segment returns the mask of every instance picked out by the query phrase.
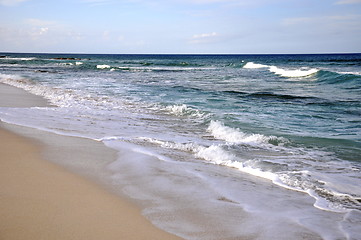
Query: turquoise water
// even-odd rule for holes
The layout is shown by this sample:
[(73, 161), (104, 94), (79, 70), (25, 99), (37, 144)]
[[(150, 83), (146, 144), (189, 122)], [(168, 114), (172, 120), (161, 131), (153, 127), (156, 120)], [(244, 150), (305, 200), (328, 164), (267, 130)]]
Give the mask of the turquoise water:
[[(229, 170), (268, 181), (276, 186), (303, 194), (314, 200), (311, 207), (321, 211), (343, 215), (360, 214), (361, 204), (361, 54), (301, 55), (82, 55), (16, 54), (4, 53), (5, 58), (0, 58), (0, 78), (2, 82), (26, 89), (31, 92), (48, 98), (57, 108), (10, 109), (6, 108), (0, 109), (1, 120), (67, 135), (81, 136), (98, 140), (117, 149), (130, 143), (139, 152), (146, 153), (169, 163), (168, 169), (183, 164), (195, 164), (197, 169), (202, 169), (204, 181), (217, 185), (214, 181), (219, 181), (228, 198), (235, 202), (242, 202), (236, 186), (224, 184)], [(214, 166), (225, 179), (211, 176), (209, 166)], [(345, 227), (345, 236), (360, 233)], [(258, 198), (268, 198), (260, 192)], [(325, 234), (312, 229), (324, 238)]]

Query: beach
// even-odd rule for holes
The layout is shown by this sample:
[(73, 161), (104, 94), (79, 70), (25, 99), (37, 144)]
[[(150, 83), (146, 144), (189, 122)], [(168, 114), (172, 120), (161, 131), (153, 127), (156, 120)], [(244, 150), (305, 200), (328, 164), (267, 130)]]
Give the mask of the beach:
[[(63, 167), (51, 162), (51, 153), (44, 154), (43, 150), (46, 146), (43, 143), (7, 130), (17, 128), (4, 123), (0, 123), (0, 159), (1, 163), (0, 174), (0, 238), (5, 240), (16, 239), (126, 239), (178, 239), (178, 238), (155, 227), (141, 214), (140, 208), (128, 199), (117, 196), (85, 177), (76, 175)], [(47, 100), (28, 93), (22, 90), (0, 83), (0, 107), (39, 107), (48, 106)], [(79, 160), (94, 157), (94, 151), (101, 151), (96, 157), (102, 156), (106, 158), (116, 157), (112, 151), (99, 142), (73, 138), (77, 143), (81, 142), (83, 147), (73, 155)], [(71, 159), (71, 152), (61, 152), (65, 149), (60, 146), (56, 158), (62, 155)], [(55, 153), (58, 146), (47, 146), (52, 148)], [(87, 150), (86, 145), (90, 143), (91, 151)], [(46, 144), (53, 144), (57, 141), (51, 141)], [(113, 159), (105, 159), (106, 162)]]
[[(147, 233), (160, 229), (188, 240), (265, 239), (358, 239), (360, 235), (361, 200), (360, 84), (361, 76), (359, 72), (360, 54), (252, 55), (139, 55), (105, 54), (34, 54), (7, 53), (0, 60), (0, 84), (5, 84), (0, 89), (0, 114), (1, 126), (33, 146), (37, 158), (42, 159), (40, 166), (22, 168), (14, 166), (3, 178), (12, 176), (15, 183), (30, 184), (16, 194), (32, 193), (32, 197), (44, 196), (51, 192), (39, 187), (36, 181), (20, 180), (22, 176), (45, 184), (46, 189), (62, 189), (66, 191), (46, 201), (61, 210), (61, 215), (54, 212), (48, 215), (50, 219), (57, 219), (78, 230), (78, 222), (91, 229), (79, 231), (95, 237), (92, 231), (102, 231), (119, 235), (112, 226), (126, 226), (130, 233), (135, 231), (122, 223), (121, 217), (135, 228), (148, 226), (154, 230), (145, 231), (147, 239), (161, 239)], [(75, 176), (103, 193), (77, 193), (84, 188), (73, 183)], [(58, 175), (42, 169), (47, 163), (70, 176), (56, 181)], [(23, 214), (23, 209), (45, 213), (34, 206), (14, 204), (13, 208)], [(129, 204), (127, 210), (135, 208), (131, 218), (124, 211), (116, 207), (114, 202)], [(99, 201), (98, 208), (91, 202), (104, 194), (113, 199), (113, 203)], [(5, 143), (22, 150), (4, 137), (2, 147), (14, 154), (20, 154), (24, 151), (11, 151)], [(10, 180), (2, 179), (3, 191), (15, 190)], [(18, 198), (29, 204), (33, 198), (24, 195)], [(53, 216), (75, 214), (64, 221)], [(67, 225), (54, 223), (56, 229)], [(53, 182), (62, 183), (57, 186), (47, 186)], [(30, 155), (26, 154), (26, 164), (35, 165), (27, 160)], [(30, 169), (41, 169), (31, 175)], [(77, 212), (80, 205), (84, 214)], [(65, 206), (73, 204), (75, 210)]]

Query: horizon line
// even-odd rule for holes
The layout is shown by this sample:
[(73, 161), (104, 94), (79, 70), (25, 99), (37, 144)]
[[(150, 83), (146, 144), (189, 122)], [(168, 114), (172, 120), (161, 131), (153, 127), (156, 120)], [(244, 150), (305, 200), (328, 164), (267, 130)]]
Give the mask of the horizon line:
[(70, 54), (77, 55), (321, 55), (350, 54), (361, 54), (361, 52), (333, 52), (311, 53), (91, 53), (69, 52), (25, 52), (3, 51), (5, 52), (0, 51), (0, 54), (51, 54), (72, 55)]

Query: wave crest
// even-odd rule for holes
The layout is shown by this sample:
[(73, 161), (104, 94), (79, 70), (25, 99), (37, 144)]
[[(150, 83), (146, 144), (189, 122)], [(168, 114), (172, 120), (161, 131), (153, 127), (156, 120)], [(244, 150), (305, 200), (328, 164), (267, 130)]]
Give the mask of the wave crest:
[(108, 65), (97, 65), (96, 67), (99, 69), (107, 69), (111, 67)]
[(205, 161), (212, 164), (233, 168), (234, 168), (246, 173), (263, 178), (273, 181), (279, 180), (277, 174), (269, 171), (265, 171), (252, 164), (253, 161), (243, 161), (233, 154), (224, 148), (226, 145), (219, 144), (215, 144), (208, 146), (204, 146), (194, 143), (179, 143), (170, 141), (166, 141), (150, 138), (141, 138), (141, 140), (154, 144), (161, 146), (163, 148), (178, 150), (191, 153), (197, 158)]
[(242, 68), (251, 69), (268, 68), (269, 71), (277, 75), (279, 75), (283, 77), (291, 77), (289, 78), (296, 77), (305, 77), (316, 73), (320, 70), (318, 69), (313, 68), (311, 69), (305, 69), (303, 68), (291, 70), (279, 68), (280, 67), (266, 65), (254, 63), (255, 62), (247, 62)]
[(243, 68), (252, 69), (262, 68), (266, 68), (270, 67), (268, 65), (258, 64), (251, 62), (247, 62), (243, 67)]
[(214, 138), (226, 141), (226, 142), (240, 144), (256, 144), (254, 145), (264, 144), (281, 145), (287, 142), (288, 142), (287, 139), (281, 137), (271, 136), (267, 136), (260, 134), (249, 134), (242, 132), (238, 129), (231, 128), (226, 126), (222, 123), (218, 121), (211, 121), (211, 122), (207, 130), (209, 132), (213, 135)]
[(189, 116), (197, 118), (203, 119), (207, 114), (196, 109), (189, 107), (185, 104), (181, 104), (183, 105), (172, 105), (165, 107), (165, 110), (176, 116)]
[(34, 57), (3, 57), (1, 58), (0, 59), (3, 60), (8, 60), (23, 61), (27, 61), (36, 60), (36, 58)]
[(304, 77), (315, 74), (316, 73), (320, 70), (317, 69), (315, 69), (303, 70), (304, 69), (288, 70), (282, 69), (275, 66), (270, 66), (269, 71), (274, 73), (283, 77)]

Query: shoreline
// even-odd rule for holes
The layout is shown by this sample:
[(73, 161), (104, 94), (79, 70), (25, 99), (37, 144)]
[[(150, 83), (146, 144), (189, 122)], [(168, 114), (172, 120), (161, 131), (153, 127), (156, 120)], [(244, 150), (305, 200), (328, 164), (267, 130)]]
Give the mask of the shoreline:
[[(53, 163), (52, 154), (58, 152), (54, 157), (56, 163), (56, 158), (68, 158), (71, 163), (74, 158), (84, 162), (96, 152), (104, 158), (115, 157), (114, 152), (103, 144), (95, 141), (61, 136), (50, 136), (53, 141), (44, 143), (30, 136), (38, 131), (30, 129), (21, 134), (27, 128), (10, 125), (0, 122), (0, 159), (1, 163), (0, 176), (1, 185), (0, 192), (0, 239), (152, 239), (180, 239), (180, 238), (157, 228), (141, 214), (141, 210), (133, 203), (124, 197), (113, 194), (111, 191), (84, 177), (92, 174), (85, 172), (83, 177), (73, 173), (62, 166)], [(23, 90), (0, 83), (0, 93), (6, 93), (0, 95), (0, 107), (16, 107), (49, 106), (45, 99), (28, 93)], [(91, 151), (84, 149), (74, 153), (70, 150), (63, 152), (67, 145), (72, 145), (75, 141), (83, 146), (88, 146)], [(71, 140), (63, 146), (55, 145), (65, 139)], [(115, 158), (103, 160), (111, 162)], [(44, 132), (43, 135), (51, 135)], [(94, 141), (94, 145), (88, 145)]]
[[(0, 82), (23, 89), (32, 94), (48, 99), (53, 106), (22, 108), (0, 107), (0, 117), (6, 129), (25, 137), (40, 147), (40, 157), (74, 173), (136, 206), (144, 217), (157, 228), (189, 240), (273, 239), (346, 239), (361, 236), (360, 196), (361, 184), (358, 144), (357, 106), (360, 102), (357, 95), (357, 56), (335, 56), (334, 60), (352, 65), (335, 65), (329, 58), (321, 56), (310, 61), (309, 57), (280, 57), (276, 59), (269, 56), (251, 57), (185, 57), (90, 55), (81, 62), (56, 62), (49, 56), (19, 54), (1, 62)], [(246, 69), (250, 63), (277, 67), (290, 75), (286, 78), (263, 69)], [(319, 67), (330, 73), (301, 77), (306, 70)], [(131, 67), (112, 71), (122, 64)], [(0, 106), (4, 103), (3, 94), (0, 94)], [(303, 73), (294, 79), (295, 71)], [(329, 92), (338, 96), (331, 99)], [(325, 122), (334, 127), (325, 127)], [(356, 91), (346, 91), (349, 87)], [(353, 103), (345, 104), (349, 99)], [(107, 64), (110, 68), (102, 69)]]

